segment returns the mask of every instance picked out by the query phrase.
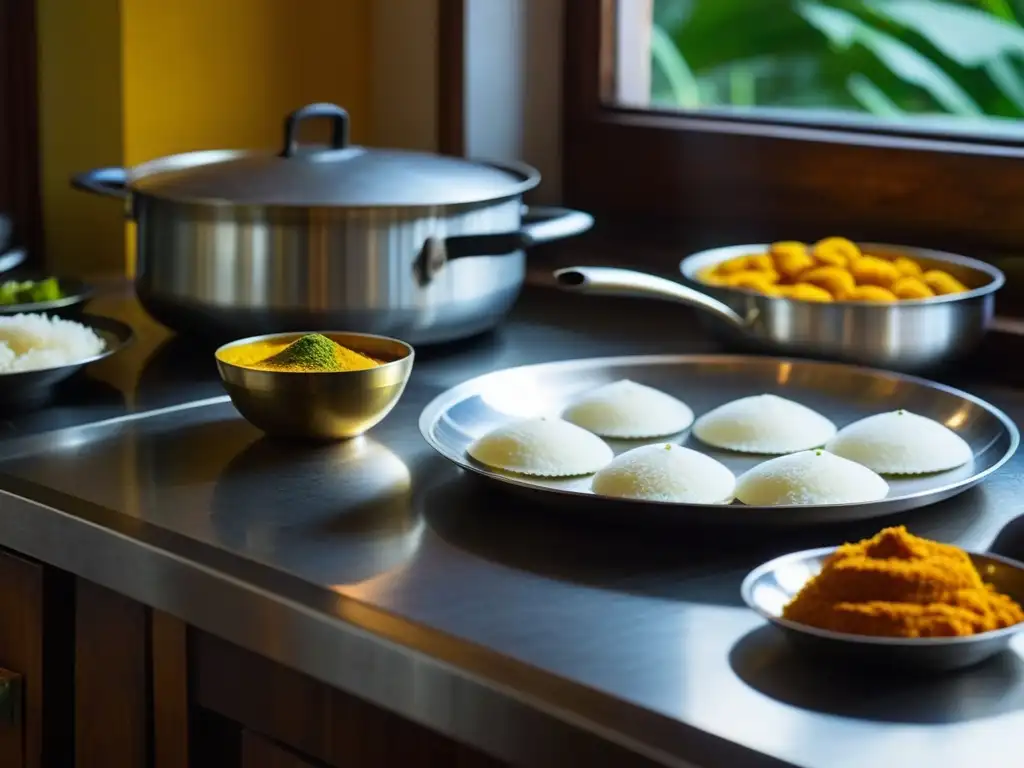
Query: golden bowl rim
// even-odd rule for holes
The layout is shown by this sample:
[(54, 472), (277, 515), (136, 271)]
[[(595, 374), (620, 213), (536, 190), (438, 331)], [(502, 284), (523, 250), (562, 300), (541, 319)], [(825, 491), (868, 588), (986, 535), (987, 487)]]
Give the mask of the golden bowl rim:
[[(415, 348), (409, 343), (397, 338), (376, 334), (337, 330), (307, 330), (269, 333), (237, 339), (219, 346), (214, 352), (214, 357), (219, 369), (223, 365), (226, 369), (254, 374), (265, 374), (269, 376), (286, 376), (364, 374), (375, 371), (381, 371), (392, 367), (399, 368), (409, 365), (415, 358)], [(341, 336), (375, 340), (392, 343), (404, 349), (406, 353), (397, 359), (381, 363), (373, 368), (356, 370), (326, 371), (290, 371), (286, 370), (272, 371), (257, 369), (229, 362), (221, 358), (221, 352), (230, 348), (288, 337), (298, 338), (315, 333), (329, 337)]]

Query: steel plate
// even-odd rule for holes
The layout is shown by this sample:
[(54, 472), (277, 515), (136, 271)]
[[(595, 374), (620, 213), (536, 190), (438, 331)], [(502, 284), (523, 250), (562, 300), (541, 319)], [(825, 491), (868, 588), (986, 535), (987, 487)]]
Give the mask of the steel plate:
[[(755, 356), (709, 355), (690, 356), (662, 355), (576, 360), (512, 368), (474, 378), (439, 395), (421, 412), (420, 429), (427, 442), (443, 456), (468, 471), (539, 501), (590, 513), (669, 522), (780, 525), (850, 521), (884, 516), (928, 505), (963, 492), (994, 472), (1014, 454), (1020, 439), (1015, 424), (997, 408), (965, 392), (916, 377), (848, 365)], [(591, 388), (620, 379), (628, 379), (663, 390), (687, 402), (698, 416), (733, 399), (768, 392), (793, 399), (821, 412), (841, 427), (865, 416), (901, 408), (941, 421), (962, 436), (974, 450), (974, 461), (956, 470), (911, 478), (889, 477), (890, 493), (886, 499), (869, 503), (767, 507), (683, 504), (624, 500), (597, 496), (589, 492), (590, 478), (544, 479), (508, 474), (481, 466), (468, 457), (466, 450), (471, 441), (506, 421), (522, 417), (558, 414), (575, 396)], [(657, 440), (607, 440), (617, 454), (642, 444), (674, 441), (716, 457), (738, 475), (769, 457), (724, 452), (702, 444), (687, 432)]]
[[(748, 574), (740, 588), (744, 602), (753, 610), (780, 629), (801, 649), (820, 654), (830, 661), (844, 663), (861, 662), (903, 671), (934, 672), (954, 670), (974, 665), (1006, 649), (1015, 635), (1024, 632), (1024, 623), (968, 636), (914, 638), (855, 635), (816, 628), (782, 618), (783, 609), (809, 581), (821, 571), (827, 558), (835, 552), (835, 546), (788, 554), (765, 563)], [(1024, 601), (1024, 567), (1021, 563), (991, 554), (970, 552), (971, 560), (986, 582), (1018, 602)]]

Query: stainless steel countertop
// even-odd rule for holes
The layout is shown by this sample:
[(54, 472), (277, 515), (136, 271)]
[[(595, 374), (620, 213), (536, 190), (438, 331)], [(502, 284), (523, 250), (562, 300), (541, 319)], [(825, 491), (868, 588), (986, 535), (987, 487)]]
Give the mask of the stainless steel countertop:
[[(1017, 765), (1024, 735), (1024, 648), (959, 676), (905, 683), (817, 666), (799, 658), (739, 600), (739, 582), (749, 568), (776, 554), (870, 534), (878, 524), (778, 533), (588, 526), (493, 493), (433, 454), (416, 431), (417, 414), (433, 396), (470, 376), (511, 365), (574, 357), (713, 351), (686, 311), (656, 304), (562, 296), (539, 289), (526, 292), (509, 323), (497, 335), (420, 356), (407, 393), (389, 418), (362, 441), (320, 448), (268, 441), (242, 420), (220, 395), (212, 360), (144, 323), (133, 303), (118, 294), (104, 297), (91, 310), (132, 318), (143, 336), (135, 351), (89, 372), (97, 380), (66, 391), (49, 412), (12, 418), (1, 427), (11, 436), (0, 444), (0, 544), (67, 569), (507, 760), (534, 765), (808, 766), (813, 768)], [(918, 533), (982, 550), (1024, 507), (1024, 454), (981, 487), (944, 504), (899, 518)], [(1023, 374), (1004, 370), (1024, 341), (998, 335), (975, 362), (942, 378), (990, 400), (1020, 423), (1024, 415), (1024, 391), (992, 382)], [(90, 393), (110, 390), (96, 403)]]

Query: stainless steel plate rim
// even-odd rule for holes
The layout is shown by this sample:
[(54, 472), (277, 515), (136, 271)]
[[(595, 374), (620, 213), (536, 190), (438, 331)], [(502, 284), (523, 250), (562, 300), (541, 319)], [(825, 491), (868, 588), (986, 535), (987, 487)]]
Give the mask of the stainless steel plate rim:
[[(764, 610), (758, 602), (753, 599), (753, 588), (764, 576), (789, 563), (822, 558), (835, 552), (839, 547), (829, 546), (789, 553), (770, 560), (756, 567), (744, 578), (740, 589), (742, 598), (748, 607), (767, 621), (784, 629), (818, 637), (826, 640), (866, 645), (928, 648), (929, 647), (967, 644), (981, 640), (997, 639), (1014, 635), (1024, 630), (1024, 622), (999, 629), (966, 636), (914, 638), (898, 637), (885, 637), (838, 632), (819, 628), (786, 619)], [(1024, 572), (1024, 563), (1002, 556), (990, 553), (964, 550), (970, 556), (996, 561)]]
[[(753, 355), (704, 354), (700, 355), (649, 355), (575, 359), (517, 366), (488, 373), (457, 385), (435, 397), (421, 412), (419, 426), (421, 434), (430, 446), (441, 455), (461, 468), (490, 479), (532, 491), (573, 498), (599, 500), (603, 502), (627, 502), (656, 508), (709, 510), (726, 508), (749, 510), (752, 516), (790, 510), (830, 510), (854, 508), (933, 497), (943, 498), (976, 485), (1004, 465), (1016, 453), (1020, 440), (1019, 431), (1013, 421), (1002, 411), (981, 398), (956, 388), (916, 376), (849, 364), (782, 357)], [(831, 368), (839, 375), (852, 369), (862, 374), (885, 379), (895, 379), (942, 392), (972, 403), (989, 413), (999, 421), (1009, 438), (1009, 445), (1004, 454), (990, 466), (966, 478), (942, 486), (877, 501), (819, 505), (750, 506), (738, 504), (705, 504), (611, 498), (578, 491), (539, 486), (527, 476), (517, 476), (496, 472), (474, 461), (466, 455), (458, 455), (433, 437), (432, 427), (449, 408), (479, 390), (486, 381), (530, 369), (554, 370), (592, 367), (596, 362), (611, 367), (630, 365), (717, 364), (771, 364)], [(637, 446), (658, 440), (636, 441)]]
[[(973, 258), (947, 252), (913, 246), (872, 242), (857, 243), (865, 249), (876, 249), (902, 252), (908, 256), (920, 256), (931, 260), (945, 262), (981, 272), (989, 277), (989, 283), (964, 292), (920, 299), (901, 299), (898, 306), (927, 306), (966, 300), (994, 293), (1005, 285), (1005, 274), (995, 266)], [(765, 252), (771, 244), (757, 243), (715, 247), (688, 255), (679, 262), (679, 270), (685, 279), (698, 286), (710, 287), (735, 293), (739, 295), (751, 295), (749, 291), (728, 286), (712, 286), (697, 278), (697, 271), (705, 267), (721, 263), (733, 257), (750, 253)], [(835, 305), (880, 307), (878, 302), (842, 300), (827, 303)], [(791, 298), (755, 294), (770, 301), (793, 302)]]

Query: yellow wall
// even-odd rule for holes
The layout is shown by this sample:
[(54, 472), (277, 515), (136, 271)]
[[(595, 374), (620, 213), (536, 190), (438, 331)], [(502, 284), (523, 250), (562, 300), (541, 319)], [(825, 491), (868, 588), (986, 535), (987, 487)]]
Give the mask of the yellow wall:
[[(134, 164), (170, 153), (221, 147), (276, 147), (281, 141), (282, 120), (288, 112), (310, 101), (331, 101), (345, 106), (352, 115), (354, 140), (366, 142), (370, 99), (370, 0), (91, 0), (87, 3), (40, 0), (40, 72), (44, 200), (48, 260), (55, 271), (78, 272), (125, 269), (129, 260), (120, 227), (112, 239), (112, 201), (89, 201), (83, 194), (66, 192), (67, 178), (74, 170), (106, 164)], [(88, 59), (102, 41), (116, 52), (116, 66), (101, 65)], [(79, 140), (68, 125), (88, 124), (87, 142)], [(96, 245), (85, 251), (75, 246), (85, 236)], [(83, 23), (93, 30), (92, 39), (80, 40)], [(82, 18), (68, 18), (69, 9)]]
[(56, 271), (75, 273), (81, 266), (104, 265), (116, 267), (124, 264), (123, 212), (116, 202), (72, 191), (67, 180), (72, 173), (94, 167), (121, 164), (123, 156), (120, 13), (120, 0), (90, 0), (86, 3), (63, 0), (38, 0), (40, 145), (41, 153), (41, 180), (47, 260)]

